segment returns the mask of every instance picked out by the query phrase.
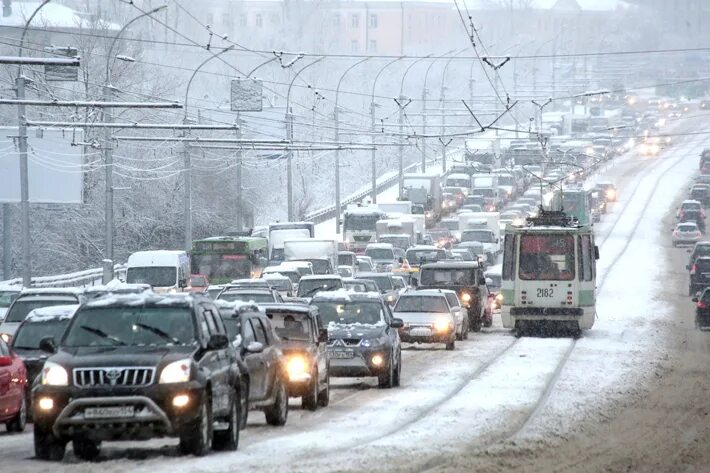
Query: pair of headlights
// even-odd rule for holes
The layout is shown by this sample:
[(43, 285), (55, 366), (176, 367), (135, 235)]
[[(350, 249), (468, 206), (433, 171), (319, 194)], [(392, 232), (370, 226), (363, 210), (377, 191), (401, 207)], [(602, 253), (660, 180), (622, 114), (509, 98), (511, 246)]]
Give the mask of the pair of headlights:
[[(171, 363), (164, 367), (160, 375), (159, 384), (169, 384), (189, 382), (191, 373), (191, 359), (183, 359)], [(53, 362), (46, 362), (41, 373), (41, 384), (51, 386), (68, 386), (69, 382), (69, 375), (67, 370), (62, 366)]]

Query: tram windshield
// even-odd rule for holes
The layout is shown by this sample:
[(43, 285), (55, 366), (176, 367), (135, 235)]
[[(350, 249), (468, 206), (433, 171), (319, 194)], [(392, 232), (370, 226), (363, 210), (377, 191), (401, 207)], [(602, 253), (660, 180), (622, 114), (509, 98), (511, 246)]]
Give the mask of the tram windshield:
[(520, 259), (519, 274), (521, 280), (562, 280), (566, 281), (575, 279), (575, 250), (574, 239), (572, 235), (538, 234), (534, 235), (522, 235), (520, 243)]

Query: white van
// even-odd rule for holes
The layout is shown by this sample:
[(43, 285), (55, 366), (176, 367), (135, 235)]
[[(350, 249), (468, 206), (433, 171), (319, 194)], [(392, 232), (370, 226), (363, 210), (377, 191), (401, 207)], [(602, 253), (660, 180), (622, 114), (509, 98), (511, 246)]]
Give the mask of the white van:
[(128, 260), (126, 274), (126, 282), (148, 284), (157, 292), (181, 292), (189, 290), (190, 261), (186, 251), (168, 250), (157, 250), (155, 251), (141, 251), (131, 254)]

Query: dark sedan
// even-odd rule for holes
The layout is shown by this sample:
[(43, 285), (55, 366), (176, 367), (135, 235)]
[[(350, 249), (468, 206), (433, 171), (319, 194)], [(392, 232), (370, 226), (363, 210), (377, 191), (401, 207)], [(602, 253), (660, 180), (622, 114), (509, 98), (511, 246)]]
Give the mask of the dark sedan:
[(706, 288), (699, 297), (695, 297), (691, 300), (696, 303), (696, 316), (695, 323), (696, 327), (701, 329), (710, 328), (710, 288)]

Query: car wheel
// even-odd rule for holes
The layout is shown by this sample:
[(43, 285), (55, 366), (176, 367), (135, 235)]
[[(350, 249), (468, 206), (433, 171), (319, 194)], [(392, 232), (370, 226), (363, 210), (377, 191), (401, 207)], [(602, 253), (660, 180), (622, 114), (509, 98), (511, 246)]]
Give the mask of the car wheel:
[(462, 340), (467, 340), (469, 337), (470, 325), (468, 319), (468, 317), (465, 317), (464, 324), (464, 329), (462, 335)]
[(446, 349), (447, 351), (451, 351), (455, 349), (455, 340), (451, 340), (450, 342), (446, 343)]
[(312, 378), (313, 380), (312, 384), (307, 395), (302, 396), (302, 408), (311, 411), (315, 411), (318, 406), (318, 372), (316, 371)]
[(319, 392), (318, 397), (318, 405), (322, 407), (328, 406), (329, 402), (330, 381), (330, 377), (329, 372), (326, 376), (325, 384), (325, 388)]
[(237, 450), (239, 441), (239, 433), (241, 426), (241, 418), (240, 418), (242, 407), (241, 396), (240, 392), (235, 390), (233, 399), (230, 407), (229, 416), (227, 420), (228, 426), (227, 430), (215, 431), (213, 435), (212, 446), (213, 450), (222, 450), (233, 451)]
[(480, 332), (482, 327), (482, 320), (480, 316), (476, 317), (473, 317), (471, 325), (471, 330), (474, 332)]
[(207, 397), (207, 393), (204, 393), (199, 412), (199, 418), (197, 422), (186, 430), (184, 434), (180, 436), (179, 450), (184, 454), (192, 454), (196, 456), (204, 456), (209, 452), (212, 442), (213, 433), (212, 428), (212, 412)]
[(285, 384), (283, 383), (281, 379), (277, 378), (274, 388), (275, 392), (276, 392), (274, 405), (266, 409), (265, 411), (266, 420), (269, 425), (278, 426), (282, 426), (286, 424), (288, 413), (288, 395)]
[(397, 358), (397, 367), (394, 373), (393, 385), (394, 387), (398, 387), (400, 386), (401, 374), (401, 351)]
[(246, 380), (240, 383), (240, 423), (240, 431), (246, 428), (247, 424), (249, 409), (249, 382)]
[(72, 442), (73, 450), (76, 457), (85, 461), (93, 461), (99, 456), (101, 449), (101, 442), (92, 440), (85, 438), (75, 438)]
[(384, 388), (388, 389), (393, 387), (394, 375), (394, 356), (390, 356), (388, 368), (386, 372), (378, 375), (378, 388)]
[(51, 428), (47, 429), (35, 424), (34, 429), (34, 443), (35, 455), (38, 459), (52, 461), (60, 461), (64, 458), (66, 446), (67, 443), (58, 438), (52, 433)]
[(25, 428), (27, 419), (27, 405), (25, 396), (23, 394), (21, 401), (20, 408), (15, 417), (11, 421), (6, 424), (7, 432), (23, 432)]

